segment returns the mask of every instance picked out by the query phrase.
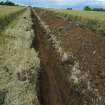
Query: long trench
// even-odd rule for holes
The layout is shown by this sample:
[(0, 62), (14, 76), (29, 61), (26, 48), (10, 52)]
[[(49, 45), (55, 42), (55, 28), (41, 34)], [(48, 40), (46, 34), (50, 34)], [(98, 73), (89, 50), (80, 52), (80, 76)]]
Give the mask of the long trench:
[(40, 103), (42, 105), (68, 105), (69, 97), (71, 93), (70, 84), (65, 80), (64, 76), (63, 67), (59, 58), (59, 56), (56, 52), (55, 50), (48, 41), (46, 34), (46, 30), (41, 26), (40, 22), (35, 14), (35, 12), (36, 11), (32, 10), (32, 15), (33, 23), (34, 23), (33, 27), (35, 31), (35, 37), (36, 35), (34, 43), (35, 47), (39, 52), (40, 59), (41, 63), (41, 70), (39, 74), (39, 92), (38, 92)]

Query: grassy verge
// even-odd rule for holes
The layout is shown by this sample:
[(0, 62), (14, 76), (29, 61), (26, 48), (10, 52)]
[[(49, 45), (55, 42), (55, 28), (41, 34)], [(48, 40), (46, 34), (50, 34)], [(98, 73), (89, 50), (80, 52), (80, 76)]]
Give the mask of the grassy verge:
[(38, 57), (38, 53), (36, 52), (34, 48), (32, 48), (33, 38), (35, 37), (34, 34), (32, 27), (31, 13), (30, 9), (28, 9), (20, 15), (19, 15), (17, 20), (17, 16), (15, 20), (16, 21), (12, 21), (12, 26), (10, 23), (8, 26), (2, 33), (2, 35), (3, 37), (0, 36), (0, 77), (0, 105), (40, 105), (38, 104), (37, 91), (37, 86), (36, 86), (38, 82), (37, 77), (38, 79), (38, 74), (40, 66), (40, 61)]
[(0, 9), (0, 32), (3, 31), (4, 28), (12, 21), (20, 14), (24, 11), (25, 11), (25, 8), (23, 7), (17, 7), (11, 6), (13, 7), (9, 6), (11, 7), (7, 6), (1, 6)]

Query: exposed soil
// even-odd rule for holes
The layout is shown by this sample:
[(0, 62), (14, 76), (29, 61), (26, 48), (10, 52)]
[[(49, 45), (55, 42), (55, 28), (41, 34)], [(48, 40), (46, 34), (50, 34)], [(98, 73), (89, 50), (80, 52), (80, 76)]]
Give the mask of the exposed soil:
[[(42, 68), (40, 73), (39, 76), (39, 89), (40, 87), (39, 93), (40, 91), (39, 96), (39, 98), (42, 105), (65, 105), (65, 101), (67, 101), (67, 97), (70, 96), (68, 94), (70, 93), (70, 89), (68, 89), (66, 84), (67, 84), (63, 76), (62, 69), (59, 59), (58, 55), (55, 52), (54, 48), (52, 48), (49, 44), (47, 39), (45, 30), (41, 26), (37, 19), (35, 15), (33, 15), (33, 20), (35, 24), (34, 26), (36, 35), (35, 46), (39, 51), (40, 55), (41, 65)], [(66, 96), (64, 95), (67, 95), (69, 96), (64, 97)], [(63, 84), (63, 88), (62, 86)]]
[[(43, 29), (40, 28), (36, 31), (38, 31), (38, 34), (36, 40), (37, 38), (36, 45), (38, 49), (39, 47), (40, 56), (42, 69), (40, 73), (39, 79), (40, 95), (40, 97), (39, 95), (42, 104), (44, 105), (48, 105), (62, 103), (60, 97), (54, 97), (56, 96), (61, 96), (59, 95), (54, 95), (56, 94), (60, 94), (58, 93), (57, 92), (57, 88), (59, 87), (56, 87), (56, 83), (57, 84), (55, 79), (55, 75), (53, 74), (53, 70), (51, 70), (56, 68), (55, 65), (56, 67), (55, 62), (56, 64), (55, 59), (54, 61), (56, 55), (52, 53), (55, 53), (51, 51), (53, 49), (49, 49), (45, 36), (45, 33)], [(50, 80), (51, 81), (53, 81), (53, 83), (51, 84)], [(53, 99), (50, 98), (52, 98), (53, 96)]]
[[(43, 10), (38, 9), (36, 10), (41, 19), (49, 26), (52, 32), (56, 35), (58, 40), (61, 40), (61, 45), (66, 52), (72, 52), (75, 57), (79, 60), (80, 65), (80, 69), (83, 74), (84, 74), (89, 71), (89, 75), (88, 79), (92, 82), (94, 88), (98, 89), (99, 93), (104, 96), (105, 96), (105, 37), (90, 30), (86, 28), (82, 28), (77, 25), (79, 24), (75, 24), (72, 22), (65, 21), (65, 20), (55, 15), (54, 13)], [(57, 57), (53, 50), (54, 49), (49, 49), (47, 41), (43, 40), (46, 39), (44, 35), (45, 34), (42, 30), (38, 38), (39, 42), (38, 42), (41, 49), (39, 49), (41, 54), (40, 53), (41, 57), (44, 61), (41, 62), (45, 63), (42, 65), (45, 66), (45, 65), (52, 70), (48, 71), (50, 75), (48, 75), (47, 76), (46, 71), (43, 70), (43, 71), (46, 75), (45, 77), (41, 76), (41, 77), (43, 81), (40, 81), (42, 85), (44, 82), (45, 84), (44, 79), (46, 79), (47, 82), (49, 77), (50, 80), (54, 82), (52, 86), (48, 87), (49, 89), (44, 90), (44, 88), (43, 87), (41, 91), (45, 92), (50, 90), (53, 93), (61, 94), (54, 91), (61, 86), (56, 87), (57, 84), (55, 80), (55, 75), (50, 71), (56, 71), (57, 69), (58, 73), (60, 68), (56, 67), (56, 65), (59, 65), (57, 59)], [(59, 96), (59, 99), (62, 104), (59, 105), (66, 105), (61, 100)], [(50, 105), (57, 105), (59, 104), (55, 104), (52, 100), (52, 104), (49, 104)], [(49, 81), (48, 83), (46, 82), (45, 86), (46, 85), (49, 85)], [(49, 97), (50, 100), (51, 96), (50, 96), (46, 97), (48, 98)], [(56, 97), (52, 97), (55, 98), (58, 100)], [(44, 104), (47, 105), (49, 105), (48, 104)], [(44, 57), (43, 55), (44, 52)], [(60, 77), (59, 78), (60, 80)]]

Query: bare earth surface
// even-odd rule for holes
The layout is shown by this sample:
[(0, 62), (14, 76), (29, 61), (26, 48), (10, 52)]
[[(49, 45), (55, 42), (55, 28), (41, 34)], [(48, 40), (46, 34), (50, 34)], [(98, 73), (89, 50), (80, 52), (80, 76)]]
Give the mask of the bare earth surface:
[(82, 28), (77, 25), (79, 24), (75, 24), (72, 22), (68, 22), (52, 13), (47, 11), (48, 12), (44, 11), (36, 10), (36, 11), (40, 17), (50, 28), (52, 32), (56, 35), (57, 39), (61, 41), (61, 45), (66, 52), (72, 52), (73, 54), (79, 61), (81, 73), (84, 75), (87, 73), (89, 73), (87, 79), (91, 81), (92, 85), (92, 86), (95, 90), (97, 92), (103, 96), (105, 96), (105, 37), (90, 30), (86, 28)]
[[(35, 25), (34, 27), (35, 29), (36, 36), (35, 45), (39, 52), (40, 52), (41, 68), (40, 74), (39, 77), (39, 87), (40, 89), (39, 98), (41, 105), (65, 105), (65, 101), (66, 102), (68, 101), (68, 97), (64, 97), (66, 96), (64, 95), (69, 96), (68, 93), (69, 95), (71, 91), (70, 90), (66, 84), (66, 81), (62, 78), (63, 73), (59, 71), (63, 70), (61, 69), (63, 68), (60, 61), (58, 56), (54, 49), (54, 48), (51, 47), (49, 42), (48, 41), (46, 35), (46, 31), (42, 28), (44, 27), (41, 27), (39, 22), (38, 21), (34, 21)], [(36, 17), (32, 18), (35, 19), (35, 18)]]

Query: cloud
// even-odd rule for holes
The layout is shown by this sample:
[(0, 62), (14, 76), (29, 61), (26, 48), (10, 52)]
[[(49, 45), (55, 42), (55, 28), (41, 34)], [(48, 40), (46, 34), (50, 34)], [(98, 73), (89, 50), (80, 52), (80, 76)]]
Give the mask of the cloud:
[(94, 1), (101, 2), (105, 2), (105, 0), (96, 0)]
[(95, 0), (97, 4), (100, 3), (98, 4), (105, 5), (105, 0)]

